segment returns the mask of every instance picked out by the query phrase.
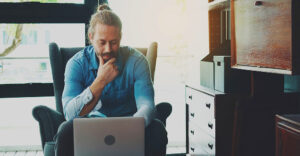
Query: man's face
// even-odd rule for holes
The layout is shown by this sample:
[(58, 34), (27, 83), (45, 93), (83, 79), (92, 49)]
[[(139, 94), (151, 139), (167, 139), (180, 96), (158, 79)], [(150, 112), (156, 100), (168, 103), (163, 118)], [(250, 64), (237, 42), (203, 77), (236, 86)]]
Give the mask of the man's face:
[(117, 56), (117, 52), (120, 46), (121, 35), (120, 31), (118, 27), (106, 25), (98, 23), (95, 27), (95, 31), (94, 34), (89, 34), (89, 38), (95, 50), (97, 57), (102, 57), (103, 61), (106, 62), (110, 59)]

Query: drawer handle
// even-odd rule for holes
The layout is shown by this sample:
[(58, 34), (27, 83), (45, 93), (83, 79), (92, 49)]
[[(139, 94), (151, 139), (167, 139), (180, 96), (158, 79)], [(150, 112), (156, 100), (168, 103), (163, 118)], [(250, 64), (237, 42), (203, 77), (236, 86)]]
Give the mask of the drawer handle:
[(188, 98), (192, 100), (192, 96), (191, 94)]
[(193, 113), (191, 113), (191, 116), (194, 117), (196, 115)]
[(209, 143), (208, 142), (208, 146), (212, 151), (213, 147), (213, 144)]
[(208, 123), (208, 127), (212, 129), (213, 129), (213, 124), (212, 123)]
[(194, 130), (192, 130), (190, 131), (193, 136), (194, 134)]
[(210, 109), (211, 105), (210, 103), (206, 103), (206, 107)]
[(192, 149), (190, 150), (194, 152), (195, 149), (193, 147), (189, 148)]
[(263, 2), (261, 1), (256, 1), (255, 4), (255, 6), (259, 6), (263, 5)]

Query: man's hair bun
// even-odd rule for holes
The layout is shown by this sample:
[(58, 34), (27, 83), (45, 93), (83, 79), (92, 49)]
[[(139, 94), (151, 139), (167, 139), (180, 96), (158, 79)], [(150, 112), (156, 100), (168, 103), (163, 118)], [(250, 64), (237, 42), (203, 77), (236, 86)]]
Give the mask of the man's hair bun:
[(106, 10), (111, 10), (109, 6), (106, 4), (103, 4), (99, 5), (97, 10), (98, 12)]

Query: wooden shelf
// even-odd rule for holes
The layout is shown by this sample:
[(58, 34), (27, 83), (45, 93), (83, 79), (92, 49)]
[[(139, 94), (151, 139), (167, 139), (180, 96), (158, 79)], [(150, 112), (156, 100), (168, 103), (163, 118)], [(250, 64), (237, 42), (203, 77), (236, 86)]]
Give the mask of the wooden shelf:
[(256, 71), (270, 73), (278, 74), (282, 74), (291, 75), (292, 73), (291, 71), (287, 70), (278, 69), (272, 68), (268, 68), (256, 66), (252, 66), (240, 65), (234, 65), (230, 67), (243, 70)]

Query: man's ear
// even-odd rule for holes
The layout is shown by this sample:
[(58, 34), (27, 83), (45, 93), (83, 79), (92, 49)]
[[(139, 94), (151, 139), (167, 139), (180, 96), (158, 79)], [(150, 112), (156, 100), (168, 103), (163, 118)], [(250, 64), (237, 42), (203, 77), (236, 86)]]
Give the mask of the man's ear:
[(93, 38), (93, 34), (92, 33), (88, 33), (88, 35), (90, 42), (91, 42)]

